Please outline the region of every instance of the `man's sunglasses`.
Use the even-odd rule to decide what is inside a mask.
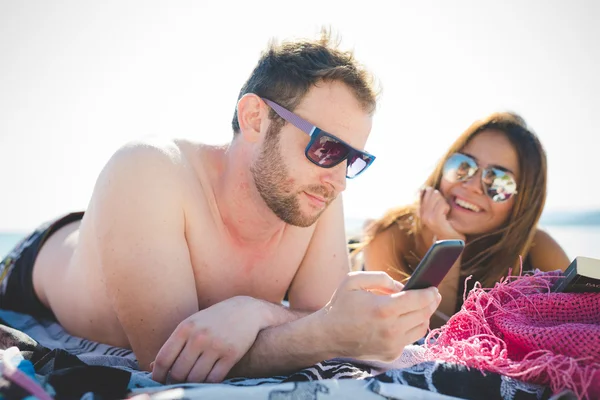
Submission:
[[[332,168],[347,159],[346,178],[354,178],[363,172],[372,164],[376,157],[368,153],[355,149],[347,143],[333,135],[328,133],[313,125],[299,116],[270,100],[262,98],[279,116],[310,136],[310,140],[305,150],[305,155],[311,162],[320,167],[325,168]]]
[[[490,167],[486,168],[482,168],[481,181],[486,194],[495,202],[502,202],[507,200],[517,193],[517,186],[514,178],[512,174],[498,167]],[[461,153],[454,153],[445,163],[443,169],[443,178],[450,182],[460,182],[468,180],[474,176],[480,168],[474,158]]]

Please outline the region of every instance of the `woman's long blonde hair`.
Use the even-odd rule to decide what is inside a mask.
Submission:
[[[494,130],[504,133],[517,152],[520,174],[517,184],[518,191],[511,214],[505,223],[495,231],[473,237],[468,237],[462,260],[462,274],[471,275],[485,287],[490,287],[511,269],[513,273],[518,273],[520,266],[520,256],[525,257],[531,246],[538,222],[545,204],[547,183],[547,164],[545,152],[538,138],[527,126],[523,118],[513,113],[503,112],[493,114],[482,120],[474,122],[454,143],[440,161],[430,176],[426,179],[425,185],[439,189],[445,162],[451,155],[462,150],[476,135],[485,130]],[[398,225],[416,238],[421,232],[417,203],[389,210],[382,218],[371,223],[366,229],[365,238],[360,247],[362,248],[379,233],[394,225]]]

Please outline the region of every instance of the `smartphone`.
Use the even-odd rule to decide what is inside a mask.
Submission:
[[[457,260],[464,249],[465,245],[463,240],[439,240],[432,245],[418,265],[406,284],[402,290],[421,289],[433,286],[437,287],[446,275],[452,266]]]

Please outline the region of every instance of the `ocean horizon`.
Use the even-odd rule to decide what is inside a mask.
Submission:
[[[548,232],[563,248],[571,260],[578,256],[585,256],[600,259],[600,225],[564,224],[542,224],[541,228]],[[29,232],[0,232],[0,259],[3,259],[12,249],[17,243],[21,239],[26,236]],[[365,220],[364,218],[347,217],[345,221],[346,225],[346,232],[349,237],[360,233]]]

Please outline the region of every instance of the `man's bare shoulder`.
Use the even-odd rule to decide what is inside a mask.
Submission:
[[[213,151],[208,151],[209,147],[187,141],[162,138],[145,138],[126,143],[115,152],[104,167],[99,179],[99,184],[108,176],[118,175],[120,180],[151,180],[157,184],[161,184],[165,181],[170,181],[169,187],[176,184],[189,184],[190,178],[200,182],[204,181],[203,176],[205,171],[211,169],[206,167],[206,163],[215,163],[211,158]]]
[[[145,138],[127,143],[118,149],[109,160],[99,176],[95,186],[91,204],[92,211],[97,202],[105,203],[108,208],[120,207],[124,198],[138,198],[146,204],[151,204],[155,207],[167,207],[181,209],[186,216],[195,216],[203,219],[209,216],[205,213],[209,210],[214,199],[213,188],[220,175],[225,149],[221,147],[210,146],[185,140],[158,138]]]
[[[102,170],[96,182],[90,205],[92,213],[95,209],[108,211],[118,207],[122,207],[122,202],[128,199],[138,199],[145,204],[149,203],[157,207],[167,206],[180,208],[184,208],[185,193],[191,182],[195,173],[187,156],[189,152],[185,147],[173,140],[158,138],[147,138],[129,142],[120,147],[108,161]]]
[[[113,154],[106,167],[120,169],[124,167],[129,167],[136,166],[135,172],[144,172],[146,167],[153,166],[157,168],[174,168],[181,165],[186,161],[180,145],[175,141],[170,139],[156,138],[145,138],[129,142],[123,145]],[[133,172],[124,170],[123,173]]]

